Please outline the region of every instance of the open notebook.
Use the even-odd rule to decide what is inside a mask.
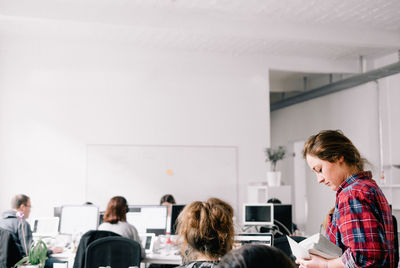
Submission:
[[[318,233],[298,243],[292,239],[288,235],[287,237],[289,244],[293,254],[297,258],[309,259],[310,257],[309,253],[317,255],[322,257],[326,259],[332,259],[340,257],[342,254],[342,250],[337,246],[320,233]]]

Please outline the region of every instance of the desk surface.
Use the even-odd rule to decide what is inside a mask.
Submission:
[[[68,260],[72,259],[72,261],[75,257],[75,252],[73,252],[70,250],[65,250],[65,251],[61,253],[51,254],[51,257],[58,258],[56,259],[63,260]]]
[[[166,254],[148,253],[142,261],[142,263],[157,264],[167,264],[180,265],[182,264],[182,260],[180,255],[173,254],[167,255]],[[53,254],[50,256],[59,259],[59,260],[68,261],[70,267],[74,266],[73,265],[74,260],[75,256],[75,253],[70,251],[66,251],[61,253]]]
[[[182,260],[180,255],[173,254],[169,255],[153,253],[148,253],[150,254],[146,254],[146,256],[142,261],[143,263],[162,264],[167,264],[180,265],[182,264]]]

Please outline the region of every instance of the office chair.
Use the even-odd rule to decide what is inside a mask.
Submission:
[[[16,262],[17,262],[23,257],[16,243],[12,234],[8,231],[0,228],[0,268],[4,268],[13,267]]]
[[[109,266],[113,268],[127,268],[133,266],[140,267],[141,255],[141,248],[139,243],[130,239],[123,237],[108,237],[99,239],[93,242],[87,247],[86,253],[85,264],[86,262],[85,268],[93,268],[104,267]]]
[[[393,214],[392,217],[393,226],[394,236],[394,246],[395,256],[395,267],[397,267],[399,262],[399,248],[398,235],[397,220],[395,216]]]
[[[87,248],[91,243],[99,239],[107,237],[111,237],[115,236],[120,237],[120,235],[110,231],[92,230],[85,232],[81,238],[79,243],[75,257],[74,262],[73,268],[85,268],[85,256]]]
[[[286,236],[282,236],[275,239],[274,238],[274,242],[273,246],[281,250],[290,258],[294,261],[296,259],[292,253],[289,243]],[[300,242],[307,238],[306,237],[296,236],[291,236],[292,239],[299,243]]]

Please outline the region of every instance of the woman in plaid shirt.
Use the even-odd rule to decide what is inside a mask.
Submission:
[[[326,234],[329,239],[344,251],[340,258],[329,260],[313,255],[310,260],[299,259],[295,261],[302,267],[388,267],[393,268],[398,266],[395,262],[394,237],[391,209],[384,195],[373,179],[370,171],[364,171],[364,160],[357,149],[347,137],[340,131],[326,130],[312,136],[306,141],[303,153],[309,166],[316,174],[319,183],[323,183],[336,192],[336,200],[335,207],[327,226]]]

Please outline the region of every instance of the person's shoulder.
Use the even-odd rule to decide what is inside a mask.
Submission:
[[[198,262],[200,263],[196,263],[198,264],[193,267],[197,268],[213,268],[217,266],[217,263],[215,262]]]
[[[185,265],[179,266],[179,268],[212,268],[216,267],[218,263],[217,262],[203,261],[193,261],[195,262],[191,262]]]
[[[126,222],[121,222],[120,221],[121,225],[126,226],[126,228],[129,228],[137,232],[137,230],[135,226],[125,221]]]
[[[98,230],[105,230],[109,228],[111,225],[112,227],[112,224],[108,222],[104,222],[100,224],[98,228]]]
[[[364,200],[373,200],[376,195],[381,193],[381,191],[379,187],[376,183],[372,178],[367,178],[363,177],[365,178],[357,178],[350,184],[341,192],[339,194],[339,199],[343,201],[348,201],[353,199]]]
[[[6,210],[8,211],[4,211],[2,214],[2,217],[0,218],[5,219],[16,219],[16,211],[14,210]]]
[[[132,227],[134,226],[129,223],[125,221],[120,221],[116,224],[122,227]]]

